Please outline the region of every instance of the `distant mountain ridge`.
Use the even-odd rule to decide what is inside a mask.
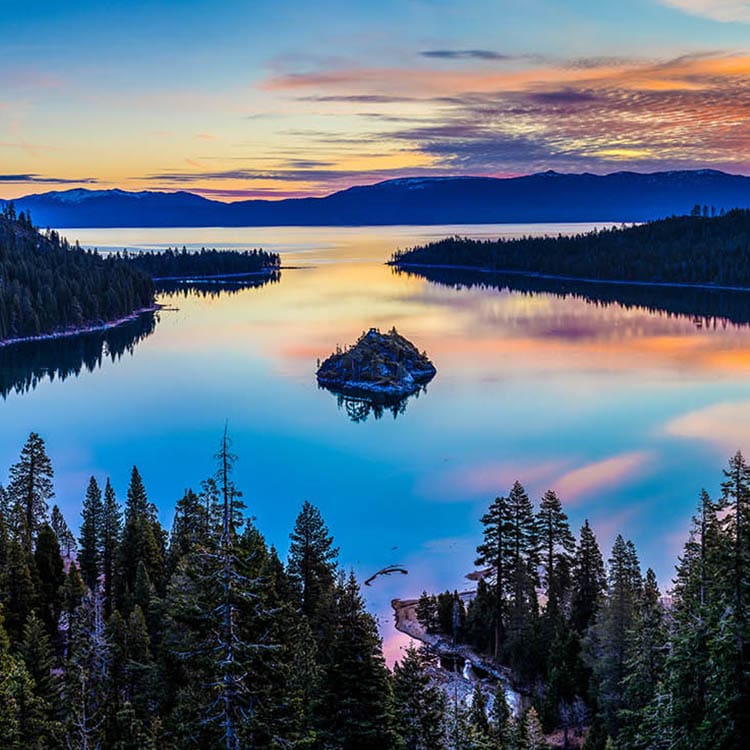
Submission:
[[[689,170],[648,173],[620,172],[605,175],[546,172],[511,178],[473,177],[469,176],[398,178],[370,185],[356,186],[325,196],[277,200],[247,200],[225,203],[183,191],[176,192],[72,189],[24,196],[15,200],[16,210],[29,210],[36,225],[59,228],[119,227],[282,226],[318,226],[605,221],[636,222],[689,213],[695,204],[714,206],[717,210],[750,207],[750,177],[713,170]]]

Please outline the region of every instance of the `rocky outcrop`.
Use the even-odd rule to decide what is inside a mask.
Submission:
[[[355,345],[345,350],[338,350],[319,365],[317,375],[318,384],[335,392],[385,401],[403,398],[417,392],[435,376],[437,370],[424,352],[420,353],[414,345],[398,333],[395,328],[384,334],[374,327],[362,334]]]

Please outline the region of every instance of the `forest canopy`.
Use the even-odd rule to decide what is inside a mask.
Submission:
[[[452,237],[394,253],[390,262],[397,267],[420,266],[450,266],[499,272],[505,271],[601,280],[750,287],[750,209],[735,209],[718,216],[696,215],[672,217],[639,225],[600,229],[580,234],[489,240]]]
[[[206,277],[237,276],[264,273],[272,274],[280,268],[280,258],[278,254],[259,249],[241,251],[233,250],[202,249],[198,251],[188,251],[184,246],[181,250],[169,248],[164,251],[146,251],[137,253],[127,252],[121,256],[132,266],[146,272],[155,279],[174,279],[188,277]]]
[[[652,570],[642,571],[634,543],[618,535],[606,564],[588,520],[575,537],[557,494],[548,490],[536,507],[520,483],[491,502],[481,521],[476,562],[483,574],[467,608],[457,592],[421,596],[415,614],[424,628],[511,670],[523,704],[511,708],[500,682],[493,694],[477,682],[470,700],[458,700],[454,691],[440,686],[434,652],[408,648],[391,673],[385,665],[375,619],[367,612],[355,577],[340,568],[337,548],[318,508],[305,501],[294,523],[285,560],[264,539],[233,480],[234,456],[226,433],[219,444],[216,473],[178,499],[170,532],[162,526],[138,469],[133,467],[122,507],[110,479],[91,477],[82,493],[81,519],[77,539],[55,501],[54,472],[43,438],[31,432],[0,493],[0,718],[4,748],[160,748],[359,750],[542,750],[550,745],[598,750],[725,750],[742,747],[749,730],[750,467],[739,452],[729,460],[717,498],[702,491],[670,594],[662,596]]]
[[[151,307],[154,301],[154,285],[147,274],[115,257],[107,257],[71,244],[54,231],[41,232],[34,228],[29,217],[22,212],[17,217],[12,204],[6,204],[0,219],[0,340],[31,337],[93,326],[123,318],[140,309]]]

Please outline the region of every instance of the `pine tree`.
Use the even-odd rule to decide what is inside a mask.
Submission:
[[[472,693],[471,702],[469,713],[469,721],[473,734],[476,738],[476,744],[488,747],[490,746],[490,725],[487,706],[487,700],[479,682],[476,682]]]
[[[71,561],[61,592],[62,608],[61,629],[64,636],[64,646],[63,651],[66,659],[70,653],[71,637],[75,627],[78,610],[86,593],[86,587],[76,565],[75,561]]]
[[[438,687],[431,684],[427,669],[433,660],[423,651],[419,651],[410,645],[399,663],[394,666],[393,686],[395,722],[399,736],[405,747],[415,750],[442,750],[445,746],[446,729],[445,724],[446,703],[443,691]]]
[[[727,643],[724,638],[715,639],[718,633],[727,634],[728,617],[737,590],[731,584],[734,567],[730,563],[734,549],[733,540],[728,536],[718,515],[719,509],[704,490],[701,494],[698,514],[694,518],[689,538],[678,566],[673,593],[673,606],[670,613],[672,623],[663,685],[659,685],[646,716],[653,719],[654,729],[652,734],[657,735],[664,746],[678,750],[708,750],[719,745],[716,740],[734,727],[730,710],[727,714],[727,696],[731,701],[738,696],[734,689],[735,664],[717,664],[715,645]],[[726,746],[731,746],[731,738],[724,741]]]
[[[510,573],[511,603],[509,615],[509,643],[511,664],[522,674],[530,675],[535,672],[534,666],[535,660],[533,634],[538,613],[536,590],[539,583],[538,576],[539,559],[537,530],[532,505],[527,493],[519,482],[515,482],[508,497],[508,517],[510,528]]]
[[[104,587],[104,610],[105,618],[109,618],[112,612],[114,603],[115,569],[117,559],[122,527],[121,509],[116,499],[115,493],[108,478],[105,486],[100,535],[100,552],[102,572]]]
[[[141,477],[136,467],[133,467],[128,491],[125,515],[125,524],[118,550],[116,585],[116,605],[123,615],[129,615],[134,603],[133,598],[139,562],[143,561],[150,580],[157,592],[161,593],[164,580],[164,537],[161,527],[156,519],[155,507],[148,499]]]
[[[319,510],[306,500],[295,522],[294,529],[290,536],[291,541],[288,558],[288,571],[299,590],[301,611],[308,619],[320,647],[324,645],[327,616],[333,594],[337,569],[336,564],[338,549],[333,546],[333,540]]]
[[[32,748],[37,742],[40,747],[52,747],[58,742],[62,729],[58,716],[62,686],[58,675],[53,672],[55,660],[50,638],[42,621],[32,612],[29,616],[24,627],[22,640],[19,646],[19,654],[31,679],[34,696],[33,710],[24,717],[27,732],[26,739]]]
[[[512,714],[508,704],[504,685],[499,680],[494,693],[494,698],[490,712],[490,734],[493,744],[493,750],[511,750],[514,731]]]
[[[576,708],[589,693],[590,670],[586,668],[583,662],[582,646],[579,634],[572,626],[566,623],[559,626],[550,645],[546,678],[544,702],[541,708],[543,726],[553,729],[561,724],[564,731],[566,744],[569,728],[583,723],[576,721]]]
[[[634,623],[628,635],[627,653],[623,683],[623,707],[619,717],[623,727],[618,736],[618,741],[623,749],[631,748],[652,747],[658,742],[658,733],[655,727],[646,720],[646,709],[656,698],[657,687],[664,677],[664,666],[667,653],[667,635],[657,582],[653,570],[649,568],[641,592]]]
[[[538,715],[535,709],[531,707],[526,714],[524,722],[524,734],[523,743],[518,750],[547,750],[549,746],[546,741]]]
[[[633,545],[617,535],[608,567],[608,595],[589,638],[589,653],[593,660],[593,668],[598,682],[597,693],[599,705],[611,736],[616,736],[619,726],[618,713],[622,705],[623,696],[628,634],[635,622],[641,579],[638,562]]]
[[[38,578],[38,602],[43,622],[49,637],[57,641],[59,620],[62,612],[62,589],[65,579],[64,566],[56,534],[49,525],[45,524],[41,528],[38,534],[36,548],[34,554],[35,566]]]
[[[31,432],[21,452],[19,461],[11,466],[9,474],[10,480],[6,490],[7,500],[16,537],[20,540],[23,547],[28,553],[32,551],[37,532],[47,520],[48,502],[54,495],[52,480],[53,476],[53,469],[43,440],[37,433]]]
[[[573,587],[571,621],[579,633],[584,633],[593,621],[599,607],[600,601],[606,585],[606,580],[602,556],[594,534],[587,519],[581,529],[579,541],[574,558],[572,583]]]
[[[433,633],[437,632],[439,623],[438,616],[438,606],[436,598],[423,591],[417,603],[416,612],[417,621],[424,627],[427,633]]]
[[[174,519],[170,535],[166,566],[169,574],[173,573],[180,561],[208,539],[208,529],[205,517],[205,510],[200,497],[188,488],[176,505]]]
[[[118,701],[108,689],[111,658],[111,645],[105,633],[101,592],[86,591],[80,604],[69,624],[69,647],[64,673],[65,685],[64,689],[66,716],[65,736],[68,747],[93,749],[113,746],[107,740],[104,723],[105,711]],[[82,584],[82,580],[76,571],[77,580]]]
[[[546,586],[547,600],[546,610],[548,614],[557,612],[562,604],[570,584],[571,570],[575,541],[569,526],[567,516],[563,511],[560,500],[552,490],[544,492],[536,518],[537,529],[544,568],[544,582]]]
[[[87,586],[93,591],[98,588],[101,565],[100,550],[101,531],[103,518],[102,494],[96,479],[92,476],[89,481],[82,509],[82,520],[79,541],[78,565],[82,577]]]
[[[62,513],[57,505],[54,505],[51,512],[50,519],[50,524],[55,533],[63,556],[69,560],[76,554],[76,542],[73,534],[68,526]]]
[[[483,541],[477,548],[477,555],[475,565],[489,567],[488,577],[491,582],[494,605],[493,619],[494,635],[494,659],[499,659],[505,642],[506,628],[507,593],[511,556],[511,528],[508,512],[508,498],[497,496],[481,520],[483,527]]]
[[[353,572],[348,578],[337,585],[336,596],[336,608],[337,618],[331,650],[331,662],[327,666],[323,682],[321,711],[322,733],[326,746],[340,750],[388,750],[395,746],[395,735],[393,729],[391,685],[381,650],[381,643],[374,619],[365,610]]]
[[[125,694],[133,709],[136,716],[144,725],[148,724],[156,706],[154,691],[156,671],[151,652],[150,639],[145,617],[143,612],[137,603],[129,618],[127,629],[127,654]]]
[[[0,612],[0,737],[2,737],[3,747],[9,750],[26,750],[31,747],[41,748],[41,737],[35,732],[39,722],[40,709],[39,700],[33,693],[33,682],[26,669],[22,660],[11,655],[9,651],[9,639],[3,627],[3,618]],[[29,725],[33,719],[35,737],[30,736]]]
[[[273,651],[273,644],[249,642],[245,639],[242,624],[265,615],[260,610],[259,581],[249,577],[247,560],[238,546],[238,532],[243,524],[241,494],[232,481],[231,474],[235,458],[230,449],[231,443],[225,430],[217,457],[216,483],[222,501],[222,523],[210,546],[192,553],[178,569],[169,592],[168,609],[177,626],[169,648],[182,662],[191,679],[203,684],[202,696],[187,692],[178,697],[179,711],[184,712],[195,737],[203,736],[209,746],[235,750],[243,746],[246,734],[252,730],[251,692],[248,683],[248,665],[252,655],[265,650]]]
[[[726,709],[728,715],[736,726],[736,734],[740,737],[750,736],[750,468],[739,450],[730,460],[728,468],[724,472],[725,480],[722,484],[721,507],[724,513],[723,524],[725,534],[731,542],[732,549],[727,562],[731,573],[727,582],[730,586],[726,603],[733,611],[727,613],[722,624],[725,629],[731,621],[734,628],[734,644],[736,649],[733,659],[728,652],[731,641],[724,633],[721,640],[714,641],[722,661],[733,668],[733,674],[725,672],[723,676],[729,682],[725,696],[732,695],[733,699]]]
[[[12,540],[9,545],[7,567],[5,581],[7,587],[3,610],[5,617],[5,628],[12,644],[21,641],[23,628],[29,615],[38,605],[38,595],[32,575],[33,558],[24,548],[20,540]]]

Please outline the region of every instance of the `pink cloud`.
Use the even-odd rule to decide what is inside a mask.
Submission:
[[[432,496],[439,496],[455,498],[455,493],[463,493],[468,496],[484,495],[488,496],[506,493],[515,481],[520,481],[527,489],[538,490],[549,485],[550,481],[566,466],[562,460],[550,460],[536,463],[529,463],[521,461],[492,461],[472,466],[466,466],[443,472],[430,481],[430,486],[425,490]]]
[[[750,454],[750,401],[720,403],[685,414],[668,422],[664,428],[666,434],[674,437],[704,441],[717,445],[724,453],[732,453],[739,449]]]
[[[599,491],[621,485],[640,477],[651,460],[651,456],[648,452],[640,451],[633,451],[614,456],[606,459],[590,463],[565,473],[554,482],[552,486],[565,503],[576,500]]]

